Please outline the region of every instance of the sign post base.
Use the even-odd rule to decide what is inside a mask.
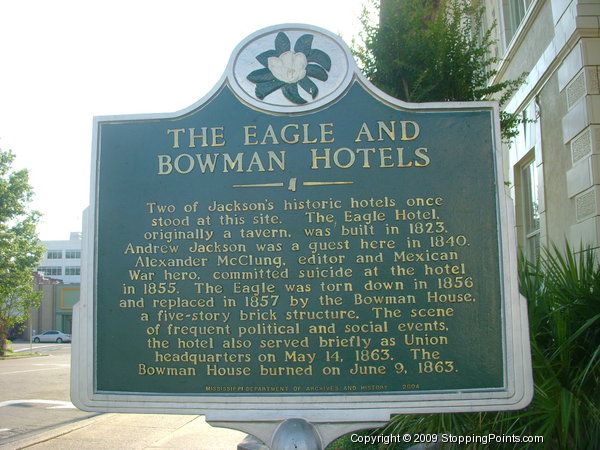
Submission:
[[[268,450],[268,447],[261,441],[252,435],[247,435],[245,439],[237,445],[237,450]]]
[[[287,419],[277,428],[273,436],[272,449],[293,449],[291,448],[310,450],[320,450],[323,448],[320,437],[312,424],[303,419]]]
[[[217,427],[231,428],[248,433],[257,439],[247,438],[238,446],[238,450],[262,450],[266,448],[273,450],[298,449],[307,450],[322,450],[331,442],[347,433],[363,429],[378,428],[386,425],[388,421],[372,422],[353,422],[343,423],[337,422],[311,423],[304,419],[294,418],[277,421],[246,422],[230,421],[214,421],[207,417],[207,423]],[[264,446],[259,445],[264,442]]]

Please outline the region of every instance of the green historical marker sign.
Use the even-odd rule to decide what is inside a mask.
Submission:
[[[358,72],[345,45],[335,36],[314,27],[292,25],[265,29],[247,38],[235,51],[222,81],[208,96],[185,111],[168,115],[97,117],[95,127],[93,198],[89,214],[89,261],[85,303],[79,306],[80,371],[74,378],[79,405],[96,410],[171,411],[244,409],[266,411],[266,418],[304,409],[303,417],[322,417],[322,411],[348,409],[360,420],[403,412],[507,409],[525,406],[532,393],[525,306],[516,289],[513,226],[503,188],[497,105],[493,103],[405,104],[378,91]]]

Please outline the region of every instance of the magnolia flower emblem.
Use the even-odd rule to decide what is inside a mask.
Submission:
[[[286,83],[296,83],[306,76],[307,59],[304,53],[295,53],[291,51],[287,51],[278,57],[273,56],[268,58],[268,68],[275,78]]]
[[[296,104],[304,104],[308,102],[299,94],[298,85],[314,99],[317,97],[319,91],[317,86],[311,78],[322,81],[326,81],[331,67],[331,58],[321,50],[312,48],[313,34],[307,34],[300,36],[296,42],[292,52],[290,40],[284,32],[279,32],[275,39],[275,49],[266,51],[255,57],[264,67],[250,73],[246,78],[256,84],[255,93],[256,97],[262,100],[268,95],[280,89],[287,99]]]

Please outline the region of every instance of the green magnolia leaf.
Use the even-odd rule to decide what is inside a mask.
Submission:
[[[318,88],[315,83],[311,80],[310,80],[308,76],[303,77],[298,83],[305,91],[311,95],[313,99],[318,95]]]
[[[308,57],[310,53],[313,39],[313,35],[309,34],[306,34],[299,37],[295,44],[294,49],[295,52],[298,53],[300,52],[305,54]]]
[[[308,64],[306,67],[306,72],[308,76],[315,78],[322,81],[326,81],[328,79],[328,75],[322,67],[318,65],[314,64]]]
[[[259,69],[252,72],[247,76],[248,80],[254,83],[261,83],[271,81],[275,79],[275,78],[271,72],[268,68],[262,68],[264,69]]]
[[[268,58],[272,57],[276,57],[278,56],[276,51],[274,50],[269,50],[262,53],[255,58],[263,65],[263,66],[268,67]]]
[[[303,104],[308,103],[298,94],[298,87],[296,83],[291,84],[286,84],[282,87],[282,91],[285,97],[289,100],[296,104]]]
[[[329,71],[331,68],[331,60],[329,56],[324,52],[318,49],[312,49],[307,56],[307,62],[314,62],[322,66],[325,70]]]
[[[275,46],[276,56],[280,56],[281,54],[285,52],[290,51],[291,45],[290,41],[286,34],[283,32],[279,32],[276,37],[275,42]]]
[[[273,79],[275,80],[259,83],[257,84],[255,90],[255,94],[261,101],[268,95],[284,86],[285,84],[282,80]]]

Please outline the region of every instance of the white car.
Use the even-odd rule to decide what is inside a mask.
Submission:
[[[47,331],[42,334],[37,335],[33,336],[33,342],[37,343],[42,342],[57,342],[55,343],[71,342],[71,335],[60,332],[60,331],[53,330],[51,331]]]

